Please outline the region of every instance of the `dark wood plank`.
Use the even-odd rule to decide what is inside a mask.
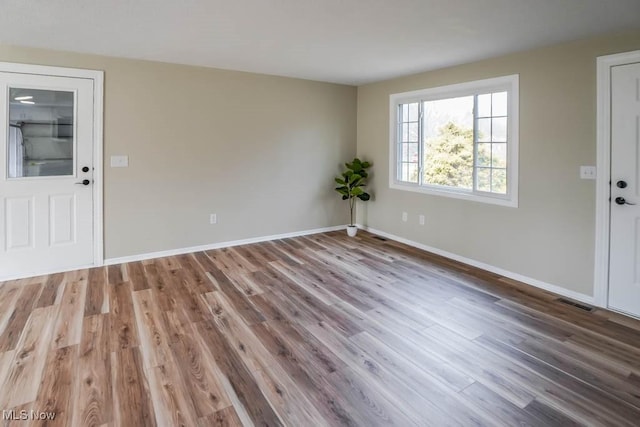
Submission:
[[[258,387],[250,372],[232,347],[217,328],[213,322],[201,322],[196,324],[198,332],[206,344],[215,350],[213,355],[217,364],[225,376],[233,390],[250,415],[253,422],[258,425],[281,426],[282,422]]]
[[[85,303],[85,309],[84,316],[90,316],[102,313],[103,304],[105,299],[108,299],[108,295],[105,295],[106,271],[104,268],[93,268],[89,269]]]
[[[140,426],[153,426],[157,425],[148,387],[148,381],[144,372],[142,358],[138,349],[134,347],[121,349],[111,354],[113,394],[114,400],[114,421],[117,425]]]
[[[138,334],[135,322],[132,298],[132,285],[127,281],[109,285],[110,295],[110,319],[111,333],[110,342],[112,351],[117,351],[124,348],[135,347],[139,345]]]
[[[10,307],[11,315],[6,321],[6,326],[0,337],[0,352],[4,352],[15,348],[21,335],[37,299],[42,287],[42,284],[33,284],[29,285],[25,285],[21,291],[14,306]]]
[[[581,424],[568,417],[559,411],[541,402],[536,399],[523,409],[526,413],[531,415],[533,419],[541,420],[539,426],[558,427],[563,427],[580,426]]]
[[[113,285],[120,283],[124,281],[122,269],[124,267],[121,265],[109,265],[107,268],[108,284]]]
[[[138,291],[148,289],[150,285],[144,270],[144,265],[140,262],[134,262],[126,264],[128,278],[132,285],[134,291]]]
[[[53,305],[56,299],[59,289],[62,284],[65,275],[62,273],[56,273],[48,276],[39,297],[35,307],[38,308],[45,307],[51,305]]]

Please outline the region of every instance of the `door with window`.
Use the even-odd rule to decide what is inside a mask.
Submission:
[[[610,308],[640,317],[640,63],[635,63],[611,67],[611,189],[610,234],[609,302]]]
[[[90,79],[4,72],[0,72],[0,281],[7,278],[34,275],[89,265],[94,262],[93,211],[93,171],[94,81]]]

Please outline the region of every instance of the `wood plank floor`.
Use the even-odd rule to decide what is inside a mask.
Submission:
[[[0,287],[0,403],[4,425],[143,426],[248,426],[419,425],[557,426],[579,425],[640,426],[640,322],[601,309],[590,312],[560,302],[555,295],[363,232],[354,240],[335,232],[2,283]],[[55,412],[54,421],[10,421],[6,417],[34,416],[44,412]]]

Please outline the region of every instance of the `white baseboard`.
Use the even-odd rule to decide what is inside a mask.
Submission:
[[[133,262],[151,259],[203,251],[243,245],[281,239],[308,235],[345,229],[347,225],[334,226],[286,233],[275,235],[271,235],[216,243],[155,252],[133,255],[124,257],[110,258],[104,260],[104,265],[109,265]]]
[[[452,253],[385,232],[365,226],[358,225],[359,228],[392,240],[420,249],[475,267],[539,288],[581,302],[592,305],[594,304],[594,297],[584,294],[569,290],[560,286],[551,284],[497,267]]]

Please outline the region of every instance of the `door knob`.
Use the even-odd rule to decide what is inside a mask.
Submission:
[[[625,205],[623,204],[631,205],[635,205],[635,203],[630,203],[626,201],[624,197],[616,197],[615,199],[615,203],[619,205]]]
[[[80,182],[76,182],[75,184],[77,185],[81,185],[88,186],[91,182],[90,180],[86,179],[84,179],[84,180]]]
[[[617,187],[622,189],[627,187],[627,183],[625,181],[621,180],[618,180],[616,184]]]

